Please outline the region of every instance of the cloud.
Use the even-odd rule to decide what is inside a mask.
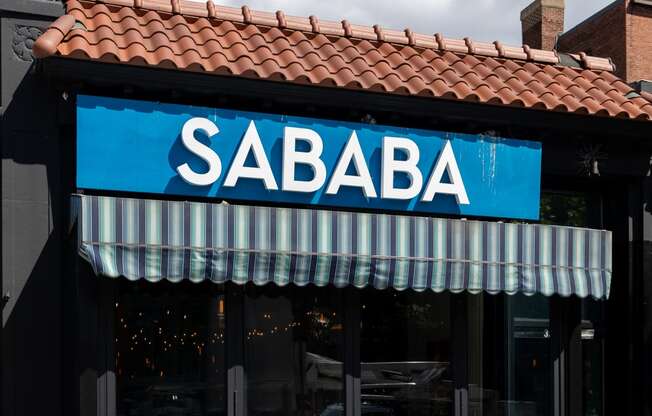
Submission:
[[[213,0],[217,3],[235,7],[239,7],[245,4],[254,9],[270,11],[281,10],[290,15],[303,16],[315,15],[321,19],[338,21],[346,19],[353,23],[367,25],[378,24],[386,28],[401,29],[408,27],[420,33],[443,33],[446,37],[459,38],[468,37],[480,41],[500,40],[507,44],[521,44],[520,11],[529,4],[532,0],[413,0],[409,1],[391,0]],[[567,0],[566,16],[568,29],[614,0]]]

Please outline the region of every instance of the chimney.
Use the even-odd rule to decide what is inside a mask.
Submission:
[[[551,50],[555,49],[557,37],[564,29],[564,18],[565,0],[535,0],[521,12],[522,34],[522,39],[523,43],[537,49]]]

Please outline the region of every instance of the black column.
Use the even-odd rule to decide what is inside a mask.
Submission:
[[[605,344],[605,414],[641,414],[640,410],[643,400],[640,389],[642,382],[641,376],[643,368],[639,353],[639,342],[642,332],[642,314],[641,307],[643,273],[640,246],[642,235],[642,198],[641,186],[633,180],[621,179],[614,180],[609,184],[605,201],[605,228],[613,232],[613,274],[606,315],[607,329]]]
[[[246,409],[246,383],[244,367],[244,299],[245,291],[244,287],[231,283],[226,283],[226,362],[227,370],[226,374],[227,396],[227,416],[243,416],[247,414]]]
[[[642,335],[642,357],[643,363],[639,368],[643,375],[643,384],[640,398],[642,407],[642,414],[646,416],[652,416],[652,180],[649,176],[644,179],[644,202],[642,216],[642,241],[640,245],[640,251],[642,263],[642,308],[641,312],[643,316]]]
[[[361,384],[360,375],[360,296],[358,289],[351,287],[346,287],[344,297],[344,309],[345,313],[344,320],[345,342],[344,375],[345,403],[345,416],[360,416],[361,412],[360,403]]]
[[[550,301],[551,368],[552,373],[553,411],[553,416],[573,416],[582,414],[582,362],[581,327],[581,301],[578,297],[564,298],[553,296]]]
[[[452,347],[452,370],[454,382],[454,416],[466,416],[469,414],[468,403],[468,343],[467,297],[467,293],[451,295]]]

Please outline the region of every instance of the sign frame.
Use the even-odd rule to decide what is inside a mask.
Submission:
[[[77,188],[85,189],[214,198],[218,199],[382,211],[539,220],[539,211],[542,147],[540,142],[458,133],[303,117],[84,95],[78,95],[77,103]]]

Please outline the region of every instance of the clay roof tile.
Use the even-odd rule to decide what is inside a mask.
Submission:
[[[613,74],[613,63],[607,59],[578,54],[572,57],[582,66],[575,68],[564,66],[555,52],[533,49],[526,46],[506,46],[499,42],[485,43],[468,39],[449,39],[440,34],[420,34],[407,29],[401,31],[375,26],[356,25],[345,20],[340,22],[323,21],[314,16],[306,17],[287,16],[283,11],[269,12],[218,5],[211,0],[205,4],[181,0],[67,0],[67,14],[56,20],[34,43],[34,55],[39,58],[55,55],[113,63],[123,63],[308,84],[447,99],[474,101],[494,105],[506,105],[607,116],[646,119],[652,118],[652,96],[646,93],[633,97],[631,87]]]

